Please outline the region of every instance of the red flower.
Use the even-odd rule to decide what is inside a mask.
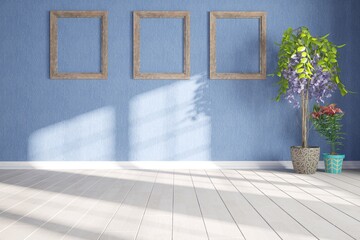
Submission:
[[[318,119],[319,119],[320,115],[321,115],[320,112],[313,112],[312,115],[313,118]]]
[[[337,113],[343,113],[343,112],[340,108],[336,108],[336,104],[330,104],[327,106],[321,106],[311,114],[312,118],[317,119],[319,119],[321,115],[326,114],[324,115],[332,116],[336,114]]]
[[[336,104],[330,104],[327,106],[320,106],[320,112],[319,110],[320,115],[323,114],[325,114],[331,116],[335,115],[337,113],[343,113],[341,109],[339,108],[335,108]]]

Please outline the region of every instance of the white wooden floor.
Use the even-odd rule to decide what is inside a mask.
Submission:
[[[79,239],[124,240],[130,239],[155,240],[171,240],[216,239],[220,240],[241,239],[291,239],[332,239],[337,240],[360,239],[360,171],[346,171],[340,175],[320,173],[313,175],[300,175],[282,171],[198,170],[97,170],[66,170],[62,171],[36,170],[0,170],[0,240],[20,239],[33,240]]]

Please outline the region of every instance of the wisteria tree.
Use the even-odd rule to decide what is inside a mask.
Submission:
[[[339,77],[340,70],[337,59],[340,56],[337,49],[346,45],[336,45],[328,40],[329,34],[321,37],[313,37],[305,26],[294,30],[291,27],[284,32],[278,56],[278,66],[275,74],[281,79],[278,81],[279,89],[276,99],[278,101],[283,97],[297,108],[301,107],[302,123],[302,147],[308,147],[308,127],[309,115],[308,110],[309,100],[313,99],[318,103],[324,103],[325,99],[331,97],[333,93],[337,88],[344,97],[348,92]]]

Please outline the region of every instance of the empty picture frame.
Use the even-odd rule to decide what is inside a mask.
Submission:
[[[107,79],[108,73],[108,15],[107,11],[51,11],[50,14],[50,78],[53,79]],[[100,72],[58,72],[58,18],[101,18],[101,61]]]
[[[266,12],[216,12],[210,12],[210,79],[266,79]],[[217,72],[217,68],[216,45],[217,45],[216,38],[216,19],[259,19],[259,49],[260,47],[259,56],[259,72],[251,73],[230,73]]]
[[[190,16],[189,12],[183,11],[134,11],[133,14],[133,75],[134,79],[190,79]],[[183,72],[176,73],[148,72],[141,72],[140,65],[140,36],[140,22],[142,18],[183,18],[183,67]]]

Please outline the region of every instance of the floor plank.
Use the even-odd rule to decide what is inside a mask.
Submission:
[[[54,216],[61,208],[61,204],[68,200],[65,195],[60,194],[73,186],[80,183],[84,184],[85,177],[76,179],[73,175],[66,177],[45,188],[43,191],[39,190],[36,194],[17,205],[6,210],[0,216],[5,216],[10,222],[9,224],[0,230],[0,236],[6,236],[7,239],[24,239],[37,228],[48,221],[48,219]],[[62,186],[63,192],[47,192],[46,190],[57,184]],[[66,181],[69,180],[70,184]]]
[[[110,240],[121,239],[126,240],[135,239],[137,234],[150,196],[153,189],[155,180],[156,180],[157,172],[143,172],[138,178],[134,186],[126,197],[124,201],[121,205],[104,232],[99,239],[104,240]]]
[[[330,209],[325,208],[329,205],[323,205],[313,197],[300,189],[282,180],[278,177],[271,174],[260,173],[248,173],[243,175],[252,180],[259,181],[264,180],[268,183],[261,183],[263,184],[256,183],[265,193],[271,196],[279,205],[319,239],[354,239],[336,225],[339,221],[344,220],[349,222],[348,215],[344,218],[341,213],[330,207]],[[341,219],[337,222],[332,222],[333,217]],[[334,210],[337,215],[332,216],[333,212],[330,211]],[[316,206],[319,205],[324,206],[325,209]],[[325,211],[328,210],[330,214]],[[354,224],[354,221],[350,222]]]
[[[59,206],[55,208],[49,204],[44,205],[42,208],[38,209],[38,214],[34,213],[34,217],[39,215],[39,213],[46,212],[48,213],[40,219],[46,220],[43,224],[42,224],[35,230],[28,235],[24,240],[33,239],[55,239],[60,237],[66,229],[68,229],[70,223],[66,222],[56,221],[60,219],[56,219],[60,214],[70,208],[74,210],[70,213],[75,219],[76,215],[75,213],[87,210],[90,206],[94,204],[97,200],[90,198],[85,198],[84,195],[93,192],[95,192],[98,197],[101,197],[104,187],[102,184],[103,178],[91,179],[91,173],[89,174],[85,174],[84,178],[80,181],[68,188],[68,191],[63,192],[52,201],[54,202],[58,202]],[[70,189],[73,187],[77,187],[78,186],[82,186],[80,191],[76,192],[76,194],[69,194],[74,192]],[[109,174],[107,170],[104,174],[104,178]],[[86,231],[82,233],[85,236],[87,232]]]
[[[325,219],[335,227],[342,230],[345,233],[350,236],[354,239],[360,239],[360,223],[356,220],[344,214],[340,211],[326,204],[321,204],[316,198],[294,186],[283,185],[282,190],[287,192],[290,196],[298,200],[302,204],[320,216]]]
[[[295,174],[291,176],[301,179],[315,187],[323,189],[323,190],[347,201],[355,205],[360,207],[360,196],[359,196],[348,191],[343,190],[343,189],[331,184],[331,183],[323,181],[319,179],[312,176],[299,174]],[[278,175],[283,173],[275,173],[278,174]]]
[[[101,235],[103,238],[114,239],[120,239],[114,235],[108,235],[104,232],[106,228],[118,210],[121,206],[124,200],[135,184],[137,180],[142,173],[138,171],[134,170],[124,170],[122,171],[114,171],[111,175],[111,179],[106,188],[107,190],[102,196],[99,202],[92,208],[81,217],[77,221],[75,225],[68,231],[62,240],[73,240],[75,236],[83,236],[82,232],[85,230],[91,230],[94,234],[87,234],[87,239],[91,239],[94,235],[94,239],[98,239]]]
[[[332,174],[331,178],[336,179],[349,185],[351,185],[358,188],[360,191],[360,181],[358,180],[349,178],[343,174]],[[324,175],[328,177],[329,177],[329,174],[324,172],[320,172],[315,175]]]
[[[25,188],[17,187],[18,186],[26,186],[30,181],[30,179],[37,177],[38,174],[35,173],[35,174],[28,171],[23,171],[23,172],[16,174],[12,174],[2,175],[0,179],[0,199],[1,199],[10,195],[8,194],[14,194]]]
[[[241,231],[236,224],[232,216],[224,204],[222,200],[219,196],[216,190],[204,170],[191,170],[190,172],[199,202],[200,207],[206,227],[208,233],[209,239],[245,239]]]
[[[37,187],[42,188],[42,183],[47,181],[50,177],[56,177],[61,173],[57,172],[58,173],[43,171],[36,171],[34,172],[28,172],[28,174],[11,177],[5,181],[2,181],[6,184],[5,186],[1,188],[0,197],[0,201],[1,201],[12,196],[17,196],[17,194],[20,194],[22,198],[23,196],[24,198],[27,189],[32,187],[36,188]],[[51,178],[50,181],[52,181]]]
[[[19,186],[20,189],[21,190],[14,194],[10,194],[2,199],[1,198],[0,205],[0,232],[6,228],[6,224],[3,222],[12,222],[12,220],[8,218],[4,217],[9,210],[14,209],[22,214],[26,213],[21,211],[30,211],[32,206],[38,206],[43,203],[44,198],[40,197],[45,194],[47,198],[48,191],[47,193],[46,190],[52,187],[60,182],[64,182],[66,180],[65,175],[60,173],[56,174],[51,173],[51,176],[48,172],[45,176],[40,174],[36,178],[32,178],[29,182],[29,186]],[[15,217],[10,215],[9,217]]]
[[[256,188],[245,178],[236,171],[234,170],[223,170],[224,174],[230,179],[236,187],[248,200],[257,210],[263,217],[272,227],[282,239],[316,239],[316,237],[310,233],[307,229],[302,226],[269,198]]]
[[[345,171],[344,173],[344,171],[340,174],[334,174],[334,177],[340,179],[342,179],[348,182],[348,183],[352,183],[358,185],[356,186],[360,186],[360,172],[356,174],[351,174],[351,172],[349,171]]]
[[[232,214],[237,224],[242,231],[244,235],[245,239],[251,240],[252,239],[256,240],[259,239],[281,239],[277,234],[254,207],[250,203],[235,187],[220,170],[206,170],[207,173],[215,188],[216,188],[227,207]]]
[[[342,189],[343,190],[350,192],[360,197],[360,187],[355,186],[344,181],[338,179],[325,173],[316,173],[318,174],[314,174],[312,177],[319,179],[322,181],[329,183]]]
[[[138,234],[136,239],[143,240],[150,240],[154,239],[159,240],[167,240],[172,238],[172,224],[173,202],[173,191],[174,193],[173,184],[173,173],[163,172],[160,171],[157,176],[155,184],[148,203],[146,209],[145,213],[140,226]]]
[[[343,176],[347,176],[346,177],[360,181],[360,170],[356,170],[352,169],[353,170],[346,170],[342,171],[343,172],[339,175]]]
[[[103,176],[95,176],[100,180],[91,186],[85,186],[83,191],[68,201],[61,211],[60,211],[30,235],[26,240],[57,239],[73,239],[76,237],[90,239],[98,239],[98,238],[118,205],[117,202],[110,202],[106,201],[110,196],[117,195],[119,186],[123,186],[119,182],[113,180],[119,173],[115,171],[108,172],[106,171]],[[112,206],[112,211],[110,212],[106,211],[108,205]],[[124,171],[122,175],[127,175],[127,171]]]
[[[322,188],[313,185],[301,179],[296,177],[292,174],[288,174],[284,173],[282,174],[270,172],[263,172],[262,173],[268,176],[274,175],[286,182],[297,187],[302,190],[314,197],[319,201],[324,203],[338,210],[360,222],[360,207],[342,198],[332,194],[330,192],[326,191]]]
[[[195,191],[190,174],[188,170],[174,170],[174,197],[173,220],[173,238],[171,239],[177,240],[190,239],[199,240],[203,240],[208,239],[206,228],[203,221],[202,214],[200,209]]]
[[[32,172],[31,172],[27,170],[0,170],[0,182],[3,183],[10,181],[12,178],[21,177],[21,180],[26,178],[25,175],[33,176]]]
[[[319,173],[312,175],[303,175],[282,171],[206,170],[147,170],[143,169],[129,170],[69,170],[53,171],[52,170],[0,170],[0,239],[9,240],[17,239],[28,240],[105,240],[163,240],[180,240],[187,239],[196,240],[217,239],[221,240],[236,239],[343,239],[360,239],[360,190],[358,171],[345,171],[338,175]]]

